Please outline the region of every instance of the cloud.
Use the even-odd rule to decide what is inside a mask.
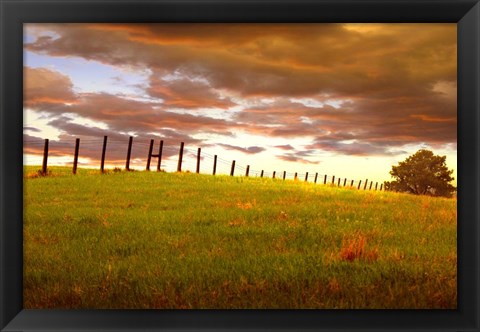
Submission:
[[[156,70],[175,72],[192,77],[203,77],[216,89],[228,89],[245,96],[263,95],[304,96],[323,92],[354,95],[369,93],[388,95],[396,94],[399,88],[414,91],[421,85],[427,85],[440,80],[453,81],[456,77],[456,33],[453,25],[438,25],[393,24],[383,25],[384,31],[378,29],[371,33],[359,33],[340,24],[206,24],[155,24],[149,25],[67,24],[47,25],[27,25],[29,29],[47,29],[57,34],[58,38],[44,36],[26,45],[26,49],[55,56],[69,56],[74,55],[116,66],[141,66]]]
[[[320,164],[320,160],[318,160],[318,151],[314,149],[310,149],[308,146],[303,149],[296,149],[288,145],[284,145],[282,149],[288,151],[283,153],[275,156],[279,159],[290,162],[294,162],[298,163],[315,165]]]
[[[223,97],[217,92],[209,87],[207,83],[199,81],[193,81],[186,78],[171,80],[162,79],[153,74],[151,74],[148,92],[152,98],[162,98],[164,107],[170,107],[187,109],[206,108],[220,108],[225,109],[236,105],[229,98]]]
[[[51,113],[51,117],[70,113],[107,124],[109,132],[134,132],[141,136],[152,134],[194,142],[194,134],[214,133],[222,135],[243,132],[274,138],[307,138],[312,140],[308,148],[348,155],[389,155],[407,145],[422,143],[441,146],[455,143],[457,138],[456,75],[456,24],[389,24],[352,24],[28,24],[25,31],[34,37],[33,42],[25,44],[25,51],[56,57],[78,57],[115,67],[146,70],[151,73],[147,86],[143,86],[144,100],[135,100],[121,96],[102,93],[75,94],[71,79],[62,73],[44,68],[25,68],[25,106]],[[213,118],[203,113],[206,108],[220,110],[221,116]],[[81,129],[71,125],[63,124],[64,131]],[[60,128],[62,124],[57,121],[51,124]],[[292,159],[296,156],[287,154],[282,157]]]
[[[288,154],[281,155],[277,155],[276,157],[282,160],[290,162],[300,163],[307,164],[311,164],[316,165],[321,163],[318,161],[311,161],[307,159],[303,158],[299,156],[294,153],[286,153]]]
[[[377,155],[395,155],[400,153],[390,152],[389,148],[384,146],[381,144],[365,143],[357,142],[347,143],[339,141],[329,140],[325,140],[317,139],[314,144],[306,146],[310,149],[315,149],[319,150],[332,152],[337,154],[348,155],[364,156]]]
[[[31,107],[51,107],[59,104],[72,103],[76,102],[77,97],[73,92],[73,85],[69,77],[59,72],[44,68],[36,68],[24,67],[24,88],[23,92],[24,100],[24,106]]]
[[[327,105],[316,107],[308,106],[284,99],[280,99],[273,103],[261,105],[247,109],[237,114],[236,119],[243,122],[269,124],[268,128],[258,128],[258,132],[263,132],[273,137],[312,137],[312,146],[317,149],[350,155],[364,155],[370,151],[378,155],[384,154],[389,156],[390,150],[406,145],[421,142],[444,145],[456,141],[456,113],[450,110],[456,110],[456,106],[444,100],[438,100],[431,96],[418,97],[414,96],[397,99],[393,98],[382,99],[358,98],[354,102],[348,101],[341,103],[338,108]],[[312,97],[320,104],[325,102],[325,98]],[[364,145],[351,144],[353,140],[360,142]]]
[[[227,144],[218,143],[218,144],[216,145],[221,146],[229,150],[235,150],[240,151],[247,154],[256,154],[265,151],[266,149],[262,147],[257,146],[243,147],[235,146]]]
[[[230,135],[236,124],[222,119],[215,119],[207,116],[176,113],[163,110],[164,105],[158,101],[143,101],[105,93],[92,93],[74,94],[68,77],[42,68],[33,70],[26,66],[25,70],[30,78],[26,83],[24,104],[33,110],[47,113],[52,119],[65,114],[75,114],[95,122],[101,122],[107,124],[110,135],[115,135],[115,132],[134,132],[140,135],[145,135],[152,132],[158,135],[171,135],[174,131],[184,133],[183,138],[199,132],[207,132]],[[70,123],[66,129],[66,123],[56,120],[50,122],[51,126],[76,133],[79,128]],[[45,85],[41,87],[41,81],[47,81]]]
[[[294,147],[288,144],[286,145],[278,145],[273,147],[284,150],[293,150],[294,148]]]
[[[39,132],[41,131],[37,128],[30,126],[24,126],[23,129],[24,131]]]

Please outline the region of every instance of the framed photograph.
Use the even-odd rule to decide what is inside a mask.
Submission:
[[[0,331],[59,330],[312,330],[479,331],[479,245],[480,5],[477,0],[451,0],[370,2],[359,0],[337,1],[24,1],[1,0],[1,116]]]

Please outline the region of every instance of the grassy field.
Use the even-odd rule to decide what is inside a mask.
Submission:
[[[112,172],[102,175],[96,170],[80,169],[76,177],[70,174],[70,168],[52,167],[50,176],[36,177],[38,167],[24,167],[24,308],[457,308],[456,200],[374,191],[338,188],[310,183],[254,178],[202,175],[186,173]]]

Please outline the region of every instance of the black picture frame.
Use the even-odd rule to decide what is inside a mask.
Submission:
[[[124,1],[88,0],[74,1],[39,0],[35,1],[0,0],[1,26],[0,157],[1,211],[0,232],[0,331],[134,330],[184,331],[189,330],[306,330],[333,331],[337,330],[426,331],[479,331],[479,253],[480,153],[479,149],[480,115],[480,7],[478,0],[402,0],[370,1],[359,0],[315,1],[274,0],[232,1],[216,0]],[[457,23],[458,29],[458,256],[458,308],[454,310],[70,310],[22,310],[22,280],[23,150],[22,141],[23,107],[22,103],[23,43],[23,24],[42,22],[323,22],[400,22]]]

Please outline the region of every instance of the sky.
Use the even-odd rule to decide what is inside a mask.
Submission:
[[[170,23],[166,24],[24,24],[24,164],[41,165],[44,139],[49,138],[49,165],[72,165],[75,138],[80,138],[79,166],[99,167],[103,137],[107,135],[106,167],[124,167],[129,136],[133,136],[132,168],[144,169],[150,140],[154,139],[154,153],[158,152],[160,139],[164,141],[162,168],[168,171],[176,170],[180,142],[185,142],[184,170],[195,170],[197,147],[202,151],[201,172],[211,172],[214,154],[219,158],[218,173],[229,173],[231,160],[236,160],[236,174],[242,173],[249,164],[252,176],[264,169],[266,177],[287,172],[287,177],[295,172],[333,176],[339,179],[381,181],[390,180],[391,167],[423,147],[446,157],[447,166],[453,170],[456,184],[457,142],[457,24],[185,24]],[[152,158],[152,168],[156,168],[157,158]]]

